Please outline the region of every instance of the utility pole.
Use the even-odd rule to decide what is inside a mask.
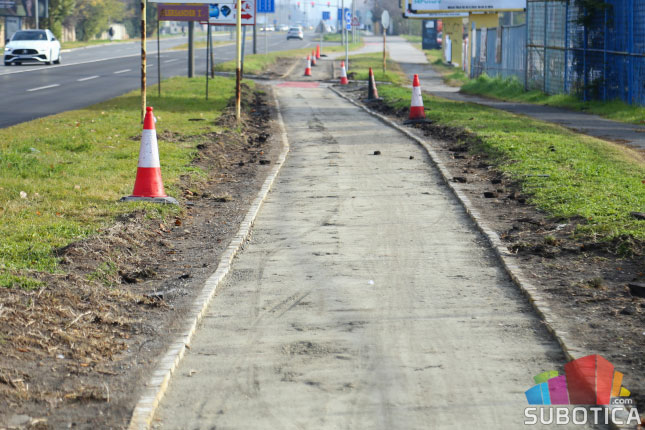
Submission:
[[[189,20],[188,25],[188,78],[194,78],[194,22]]]
[[[36,29],[39,29],[39,0],[36,0],[35,5],[35,23]]]

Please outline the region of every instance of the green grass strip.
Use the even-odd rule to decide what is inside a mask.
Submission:
[[[461,91],[470,94],[480,95],[501,100],[547,105],[595,114],[617,121],[635,124],[645,124],[645,107],[634,105],[629,105],[619,100],[606,102],[598,101],[581,101],[576,95],[548,95],[539,90],[525,91],[523,85],[515,78],[492,78],[484,74],[476,79],[467,81],[462,87]]]
[[[590,240],[605,241],[628,236],[641,240],[645,240],[645,221],[635,219],[629,213],[633,211],[643,211],[645,207],[645,163],[640,154],[625,147],[598,139],[574,133],[562,127],[478,105],[451,101],[424,94],[424,102],[427,116],[440,124],[467,130],[480,138],[482,143],[471,150],[487,155],[498,170],[507,174],[519,184],[523,192],[529,196],[531,204],[553,217],[566,218],[582,217],[587,221],[578,227],[577,234]],[[410,101],[410,90],[392,85],[384,85],[378,87],[379,95],[395,108],[408,108]]]
[[[305,57],[313,51],[314,48],[306,48],[291,50],[271,52],[267,54],[254,54],[245,56],[244,67],[244,73],[255,74],[259,74],[277,62],[279,58]],[[216,71],[235,72],[236,68],[236,64],[234,60],[221,63],[215,65]],[[344,47],[340,46],[323,46],[323,53],[338,52],[344,51]],[[355,50],[360,48],[363,43],[349,44],[349,50]]]
[[[26,287],[33,286],[27,278],[20,276],[30,271],[57,271],[57,261],[52,250],[97,233],[100,228],[111,224],[116,216],[144,207],[151,217],[162,217],[176,213],[179,209],[173,206],[136,203],[118,203],[119,198],[131,194],[136,172],[142,126],[140,119],[140,97],[137,91],[126,95],[82,109],[35,120],[0,130],[0,282],[0,286],[20,285]],[[190,164],[203,134],[220,128],[214,123],[234,93],[234,80],[218,77],[211,81],[209,101],[204,98],[205,78],[174,78],[163,82],[162,98],[155,97],[156,89],[150,88],[148,104],[153,107],[158,121],[156,125],[158,136],[166,132],[185,137],[168,142],[159,137],[159,150],[164,181],[168,195],[177,194],[176,181],[183,174],[204,175]],[[207,121],[188,121],[192,118],[202,118]]]
[[[385,81],[400,84],[407,82],[407,78],[400,67],[398,63],[390,60],[388,56],[386,59],[386,72],[383,74],[383,57],[381,52],[371,53],[354,55],[350,57],[350,72],[355,74],[353,79],[362,80],[367,80],[369,75],[369,67],[372,67],[376,81]]]

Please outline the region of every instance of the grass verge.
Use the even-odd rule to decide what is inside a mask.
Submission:
[[[529,198],[529,202],[554,218],[573,219],[580,217],[584,220],[578,226],[575,234],[597,241],[621,240],[627,237],[645,241],[645,222],[629,215],[633,211],[642,211],[645,206],[645,162],[641,155],[627,148],[601,140],[574,133],[561,127],[474,104],[461,103],[424,95],[427,116],[438,124],[465,130],[475,135],[479,141],[470,150],[486,155],[495,168],[511,177]],[[385,85],[378,88],[379,94],[388,104],[397,109],[409,107],[410,90],[392,85]],[[623,240],[624,245],[629,248],[629,240]],[[625,247],[624,252],[629,253],[629,249]]]
[[[629,105],[619,100],[606,102],[598,101],[583,102],[573,95],[548,95],[538,90],[525,92],[523,85],[515,78],[491,78],[486,75],[482,75],[476,79],[470,80],[462,86],[461,91],[470,94],[480,95],[506,101],[515,101],[560,107],[599,115],[617,121],[635,124],[645,124],[645,107],[634,105]]]
[[[397,62],[391,61],[388,57],[386,60],[386,72],[383,73],[382,68],[383,60],[382,53],[370,53],[366,54],[361,54],[350,56],[350,73],[353,74],[352,79],[363,80],[367,80],[369,75],[369,67],[372,67],[376,81],[385,81],[400,84],[406,82],[408,78],[405,75]]]
[[[441,75],[444,82],[448,85],[458,87],[462,86],[469,81],[468,76],[460,69],[447,64],[443,60],[443,55],[442,50],[438,49],[432,50],[424,50],[426,57],[436,71]]]
[[[0,243],[0,286],[30,288],[38,286],[27,276],[30,271],[56,272],[58,263],[54,250],[98,232],[118,216],[142,207],[150,217],[164,217],[178,213],[178,207],[137,203],[118,203],[119,198],[131,193],[136,172],[141,130],[140,115],[140,98],[137,91],[97,105],[36,120],[0,130],[0,234],[3,239]],[[190,174],[198,177],[204,173],[190,165],[201,135],[218,129],[213,120],[217,119],[233,94],[235,80],[218,77],[211,81],[211,95],[208,101],[204,100],[204,78],[175,78],[164,81],[162,98],[149,97],[148,102],[155,108],[162,171],[167,193],[171,196],[179,191],[174,186],[180,175]],[[164,135],[173,137],[171,143],[164,140]],[[196,118],[208,121],[190,121]]]
[[[279,58],[288,58],[304,56],[311,54],[313,48],[304,48],[300,49],[271,52],[267,54],[253,54],[245,56],[244,67],[244,73],[255,74],[259,74],[277,62]],[[223,63],[216,64],[215,68],[217,71],[234,72],[236,68],[235,61],[231,60]],[[337,52],[344,50],[343,46],[326,46],[322,49],[324,53]],[[362,43],[350,44],[349,51],[360,48],[362,45]]]

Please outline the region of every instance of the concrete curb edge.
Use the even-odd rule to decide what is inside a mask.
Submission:
[[[134,409],[128,426],[128,430],[145,430],[149,429],[159,404],[166,392],[171,378],[179,364],[220,284],[229,272],[233,260],[249,235],[253,224],[286,159],[288,153],[290,149],[286,131],[280,109],[279,102],[274,92],[273,96],[277,110],[277,119],[280,129],[280,138],[282,142],[282,148],[277,160],[250,207],[237,232],[221,256],[216,271],[207,279],[201,292],[195,299],[188,313],[185,326],[181,334],[176,337],[160,360],[147,383]]]
[[[378,119],[385,124],[404,134],[426,150],[434,166],[438,169],[441,176],[447,186],[455,196],[477,228],[489,243],[495,255],[502,264],[504,270],[516,285],[528,299],[532,307],[544,323],[545,327],[559,344],[567,359],[572,360],[584,356],[584,351],[578,348],[567,346],[570,342],[566,332],[558,329],[554,320],[549,314],[550,309],[547,303],[536,288],[523,273],[520,267],[511,260],[511,255],[508,250],[503,244],[498,234],[488,226],[470,200],[462,191],[456,188],[450,180],[451,176],[448,170],[444,165],[435,151],[426,141],[395,122],[357,102],[333,87],[328,87],[336,94]],[[612,409],[617,408],[618,412],[613,412],[617,416],[625,423],[628,413],[623,406],[606,406],[606,414],[612,415]],[[610,422],[610,428],[617,430],[625,430],[634,428]]]

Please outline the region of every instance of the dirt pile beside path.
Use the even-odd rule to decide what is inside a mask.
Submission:
[[[625,384],[633,393],[632,397],[639,405],[645,405],[645,278],[645,244],[630,237],[621,237],[607,242],[597,242],[593,238],[574,235],[577,226],[587,221],[581,217],[563,219],[550,217],[529,204],[529,197],[521,191],[519,185],[494,167],[493,162],[476,149],[482,143],[477,136],[465,130],[429,122],[412,126],[419,135],[431,138],[435,149],[452,175],[452,181],[468,194],[471,202],[485,219],[487,224],[497,232],[512,253],[516,254],[516,263],[540,290],[561,327],[579,347],[590,354],[597,353],[609,360],[625,375]],[[369,108],[385,114],[398,122],[407,119],[408,109],[394,109],[382,102],[369,102]],[[355,88],[346,93],[358,101],[366,90]]]
[[[140,390],[159,356],[164,352],[173,332],[206,279],[215,269],[217,257],[227,245],[260,187],[277,153],[271,139],[274,109],[269,96],[262,92],[253,93],[246,87],[243,125],[240,132],[235,130],[234,111],[229,107],[217,124],[229,127],[227,131],[190,136],[161,133],[158,139],[170,141],[184,140],[196,142],[196,154],[191,169],[202,168],[205,175],[184,175],[180,182],[182,211],[179,216],[164,220],[154,219],[141,210],[122,217],[93,237],[57,250],[60,263],[60,273],[33,273],[47,286],[38,290],[1,289],[0,295],[0,428],[122,428],[127,424]]]

